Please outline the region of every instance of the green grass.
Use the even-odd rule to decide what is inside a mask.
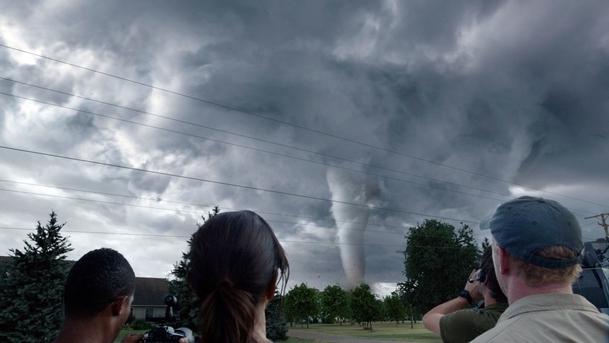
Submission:
[[[412,329],[410,323],[400,324],[396,326],[395,322],[374,322],[372,325],[373,331],[366,330],[358,325],[342,324],[344,325],[332,324],[310,324],[308,330],[305,325],[302,329],[300,324],[289,328],[288,337],[291,331],[306,331],[332,335],[361,338],[373,340],[383,340],[401,342],[442,342],[441,338],[425,329],[421,323],[414,324]],[[291,337],[285,341],[278,341],[277,343],[285,342],[286,343],[315,343],[315,340],[305,339]],[[123,330],[115,342],[119,343],[122,338],[127,334],[132,333],[143,333],[148,330]]]
[[[403,342],[442,342],[440,337],[425,329],[421,323],[414,324],[414,328],[411,328],[411,323],[399,324],[397,326],[395,322],[373,322],[372,326],[373,330],[366,330],[358,325],[342,324],[344,325],[332,324],[310,324],[308,330],[305,325],[303,329],[300,325],[296,325],[290,328],[290,331],[294,330],[309,331],[325,334],[361,338],[373,340],[383,340]]]
[[[115,341],[115,343],[120,343],[121,340],[125,335],[133,333],[144,333],[150,330],[127,330],[123,329]]]
[[[120,343],[120,342],[125,335],[133,333],[144,333],[150,330],[122,330],[121,332],[115,341],[115,343]],[[294,343],[312,343],[316,342],[314,340],[306,339],[302,339],[293,337],[285,341],[279,341],[277,342]]]

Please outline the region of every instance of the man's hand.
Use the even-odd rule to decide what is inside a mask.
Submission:
[[[468,278],[464,287],[464,289],[468,291],[474,302],[477,302],[484,299],[483,295],[479,292],[480,281],[469,282],[469,279],[474,279],[477,277],[478,271],[477,269],[474,269]]]
[[[138,343],[143,342],[144,336],[145,338],[144,334],[127,334],[121,341],[121,343]],[[186,339],[182,338],[179,341],[179,343],[188,343]]]
[[[127,334],[121,341],[121,343],[138,343],[143,341],[144,335],[142,334]]]

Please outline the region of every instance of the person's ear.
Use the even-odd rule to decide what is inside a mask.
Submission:
[[[497,251],[497,255],[498,261],[497,265],[499,268],[498,272],[497,269],[496,271],[503,275],[508,274],[510,271],[510,256],[509,252],[500,246],[496,246]]]
[[[129,310],[131,309],[126,309],[128,302],[128,296],[122,296],[117,299],[113,302],[111,304],[111,312],[113,316],[120,316],[123,312],[124,311]]]
[[[267,288],[265,292],[265,297],[269,302],[273,300],[275,296],[276,285],[278,277],[278,273],[276,270],[273,275],[273,277]]]

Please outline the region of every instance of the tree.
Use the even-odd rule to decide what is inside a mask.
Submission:
[[[283,340],[287,340],[288,338],[287,334],[288,330],[286,323],[284,314],[281,311],[282,296],[276,291],[274,299],[270,302],[265,309],[266,327],[266,335],[269,340],[274,341]]]
[[[310,288],[304,283],[293,287],[286,295],[284,299],[286,314],[286,316],[290,322],[294,320],[304,320],[307,324],[307,328],[309,328],[309,321],[318,315],[319,310],[318,305],[318,291],[314,288]]]
[[[178,298],[182,306],[178,314],[178,318],[176,322],[176,327],[187,327],[196,332],[198,311],[201,305],[201,301],[193,294],[190,288],[188,278],[188,266],[190,262],[190,248],[192,244],[192,236],[187,242],[187,251],[182,254],[182,259],[175,264],[171,273],[174,278],[168,282],[168,288],[170,293]],[[215,206],[208,214],[207,219],[211,218],[220,212],[219,206]],[[196,223],[197,229],[201,227],[206,220],[202,215],[203,223]]]
[[[482,243],[481,244],[481,251],[484,251],[487,247],[491,246],[491,244],[488,238],[489,237],[485,237]]]
[[[386,312],[387,317],[392,320],[396,320],[396,325],[398,325],[399,321],[404,319],[406,316],[406,309],[398,293],[394,291],[391,295],[384,298],[384,305]]]
[[[67,240],[61,235],[60,230],[65,224],[58,224],[55,212],[51,212],[49,222],[43,227],[39,221],[35,232],[27,235],[30,241],[24,240],[25,246],[23,251],[11,248],[9,256],[13,258],[6,267],[2,276],[2,287],[0,291],[0,342],[47,342],[55,338],[63,322],[63,292],[65,280],[69,269],[69,263],[65,261],[67,253],[73,250]]]
[[[425,220],[423,224],[416,227],[411,227],[406,237],[405,264],[405,275],[408,281],[400,286],[406,287],[412,304],[424,313],[436,305],[454,298],[462,287],[464,281],[477,266],[475,261],[480,255],[473,236],[473,230],[468,226],[463,224],[458,231],[452,225],[434,220]]]
[[[342,319],[350,315],[350,309],[347,292],[338,285],[328,285],[323,291],[321,295],[321,310],[322,316],[327,322],[334,323],[334,318],[339,318],[340,325],[342,325]]]
[[[371,330],[372,328],[372,320],[378,316],[379,309],[376,300],[376,296],[372,294],[370,286],[365,283],[358,286],[352,291],[351,308],[354,319],[359,322],[366,322]]]

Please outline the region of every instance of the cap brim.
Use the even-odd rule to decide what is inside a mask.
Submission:
[[[479,226],[480,230],[490,230],[490,223],[493,217],[493,215],[489,215],[485,217],[480,221]]]

